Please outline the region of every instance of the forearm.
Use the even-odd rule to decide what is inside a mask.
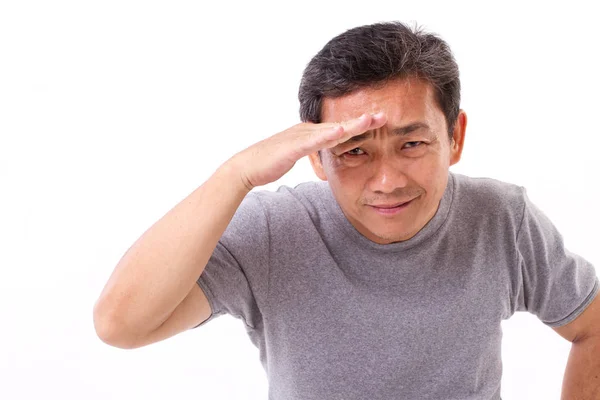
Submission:
[[[572,344],[563,380],[561,400],[600,400],[600,336],[596,336],[587,338]]]
[[[240,178],[238,167],[231,160],[222,166],[205,182],[150,227],[127,251],[119,261],[94,307],[94,320],[109,335],[143,336],[163,323],[187,295],[203,271],[219,240],[243,199],[249,191]]]

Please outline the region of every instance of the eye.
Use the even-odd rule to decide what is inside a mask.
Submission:
[[[364,154],[364,151],[362,149],[358,148],[355,148],[351,150],[343,154],[353,156],[358,156]],[[357,154],[356,151],[358,151],[363,152]]]
[[[413,141],[411,142],[407,142],[406,145],[411,145],[407,148],[414,148],[424,143],[421,141]]]

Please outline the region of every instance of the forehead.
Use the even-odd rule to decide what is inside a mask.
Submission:
[[[336,98],[324,98],[322,103],[321,116],[321,122],[339,122],[357,117],[366,112],[373,112],[384,111],[388,116],[388,120],[393,120],[426,119],[433,118],[435,113],[441,113],[435,102],[435,93],[431,84],[416,78],[404,78],[393,80],[378,88],[363,88],[346,95]]]

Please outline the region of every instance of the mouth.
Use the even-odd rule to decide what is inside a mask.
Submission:
[[[411,199],[411,200],[404,202],[387,204],[367,205],[376,212],[381,215],[394,215],[401,212],[409,207],[415,199]]]
[[[372,205],[370,206],[378,208],[387,209],[394,208],[408,203],[413,200],[409,200],[409,201],[402,202],[391,204]]]

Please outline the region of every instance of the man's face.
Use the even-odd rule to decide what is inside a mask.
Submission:
[[[325,98],[322,105],[322,122],[339,122],[357,117],[364,113],[384,111],[388,121],[381,128],[366,132],[366,137],[357,141],[350,140],[335,147],[321,151],[321,160],[316,152],[309,156],[315,173],[323,180],[327,180],[334,195],[346,217],[358,231],[373,242],[384,244],[407,240],[417,234],[435,214],[447,184],[449,166],[459,161],[463,146],[467,115],[462,110],[457,121],[452,142],[448,138],[447,124],[443,113],[434,100],[434,88],[426,82],[413,78],[392,80],[380,89],[365,88],[338,98]],[[404,206],[386,209],[374,206],[388,207],[408,201]]]

